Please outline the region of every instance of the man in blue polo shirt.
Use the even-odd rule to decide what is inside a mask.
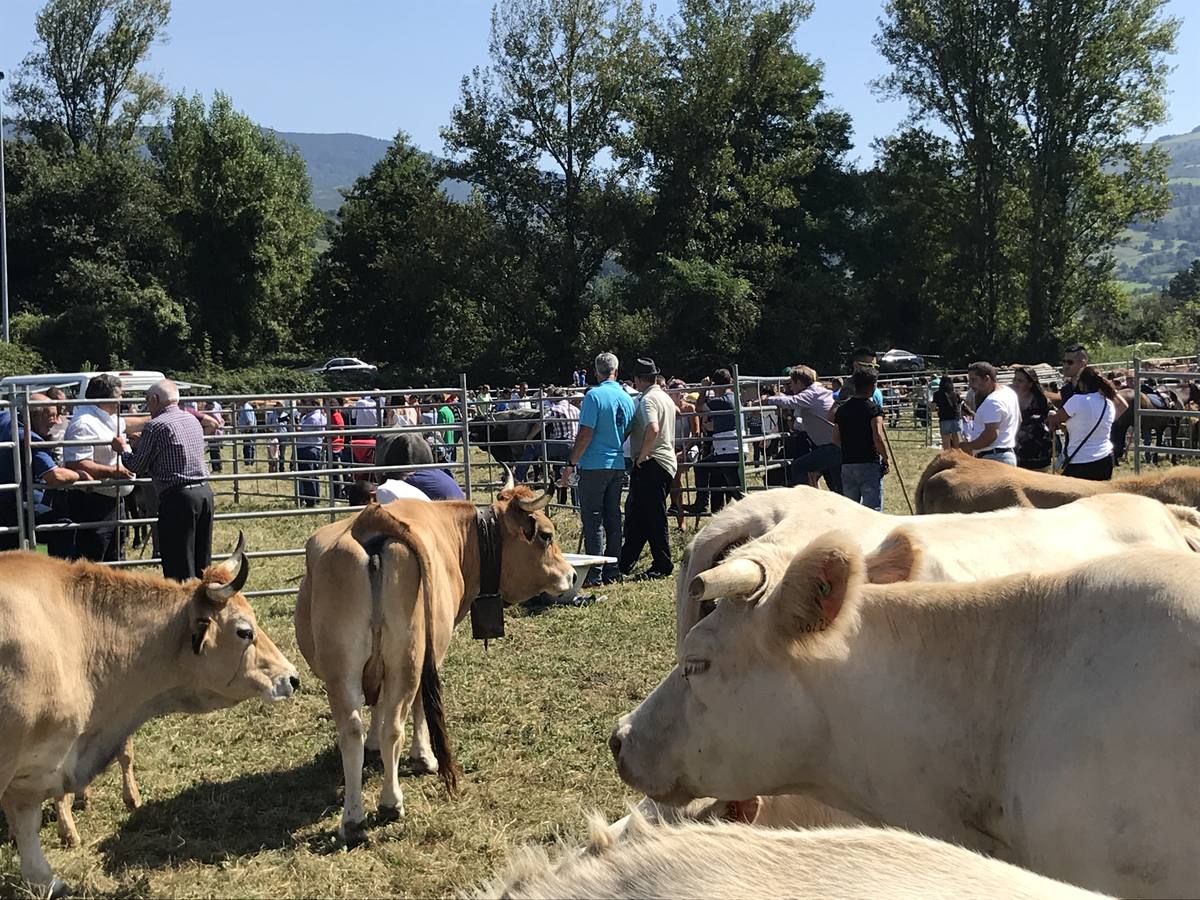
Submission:
[[[34,483],[49,487],[61,487],[89,476],[71,469],[57,466],[54,459],[45,448],[33,448],[31,454],[32,479]],[[22,469],[22,482],[17,491],[0,491],[0,526],[12,527],[17,524],[16,504],[24,501],[27,481],[31,473]],[[47,434],[60,418],[57,406],[31,406],[29,414],[31,428],[29,440],[36,442],[46,440],[40,435]],[[0,485],[15,485],[14,454],[22,451],[18,448],[0,449]],[[50,533],[48,547],[51,555],[67,557],[74,543],[72,531]],[[57,518],[41,505],[42,491],[38,488],[34,493],[37,523],[45,524]],[[7,410],[0,410],[0,441],[11,441],[11,413]],[[0,534],[0,550],[15,549],[20,545],[16,533]],[[46,401],[50,399],[44,394],[36,393],[29,396],[29,401]],[[18,442],[25,442],[24,429],[18,427]]]
[[[618,359],[613,353],[603,352],[594,359],[598,384],[585,395],[580,410],[578,433],[562,473],[564,485],[578,466],[578,493],[586,554],[619,558],[622,540],[621,493],[624,470],[623,441],[636,407],[618,381]],[[609,583],[619,578],[618,564],[614,562],[604,566],[600,581]],[[598,581],[592,574],[584,584],[594,586]]]

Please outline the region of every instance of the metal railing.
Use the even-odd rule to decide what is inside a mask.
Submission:
[[[1179,380],[1183,382],[1200,381],[1200,365],[1194,365],[1191,371],[1167,370],[1160,367],[1145,368],[1141,360],[1135,359],[1133,363],[1132,381],[1133,395],[1132,443],[1130,449],[1133,455],[1134,472],[1140,475],[1143,456],[1152,454],[1173,456],[1200,457],[1200,446],[1177,446],[1177,440],[1168,446],[1143,444],[1143,419],[1176,419],[1180,421],[1200,419],[1200,410],[1145,408],[1142,403],[1143,392],[1142,388],[1146,378],[1153,378],[1156,382],[1164,378]]]

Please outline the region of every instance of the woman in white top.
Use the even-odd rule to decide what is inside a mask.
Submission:
[[[1075,393],[1067,400],[1062,409],[1051,414],[1048,421],[1052,429],[1065,423],[1068,438],[1063,450],[1064,474],[1074,477],[1102,481],[1111,479],[1113,472],[1113,448],[1111,433],[1116,414],[1115,402],[1118,397],[1114,386],[1093,367],[1088,365],[1077,376]]]

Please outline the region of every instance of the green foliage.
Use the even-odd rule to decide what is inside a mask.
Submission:
[[[262,131],[247,117],[235,111],[229,98],[217,92],[209,108],[199,96],[175,98],[167,128],[156,129],[148,142],[162,189],[166,220],[173,226],[179,254],[168,284],[172,292],[185,305],[196,332],[209,335],[225,362],[238,365],[291,346],[296,317],[315,259],[314,238],[322,219],[309,200],[309,184],[303,161],[294,150]]]
[[[178,373],[179,380],[210,385],[214,393],[227,394],[256,394],[321,392],[334,389],[323,375],[275,365],[259,365],[251,367],[226,369],[218,367],[204,368]]]
[[[0,342],[0,378],[17,375],[35,374],[46,370],[47,366],[45,360],[37,350],[25,343],[14,340],[8,343]]]
[[[24,59],[11,89],[11,98],[17,109],[18,125],[46,148],[67,149],[77,152],[86,147],[100,153],[127,148],[135,143],[139,126],[162,107],[167,93],[160,83],[138,69],[156,42],[161,40],[170,16],[170,0],[49,0],[34,22],[40,46]]]

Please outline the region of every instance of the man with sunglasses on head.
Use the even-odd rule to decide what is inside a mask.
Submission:
[[[877,356],[875,352],[866,347],[857,347],[852,354],[852,372],[865,371],[870,371],[878,374]],[[846,379],[836,391],[834,397],[835,404],[839,405],[853,398],[855,393],[850,379]],[[881,391],[877,386],[870,398],[882,411],[884,408],[884,399]]]

